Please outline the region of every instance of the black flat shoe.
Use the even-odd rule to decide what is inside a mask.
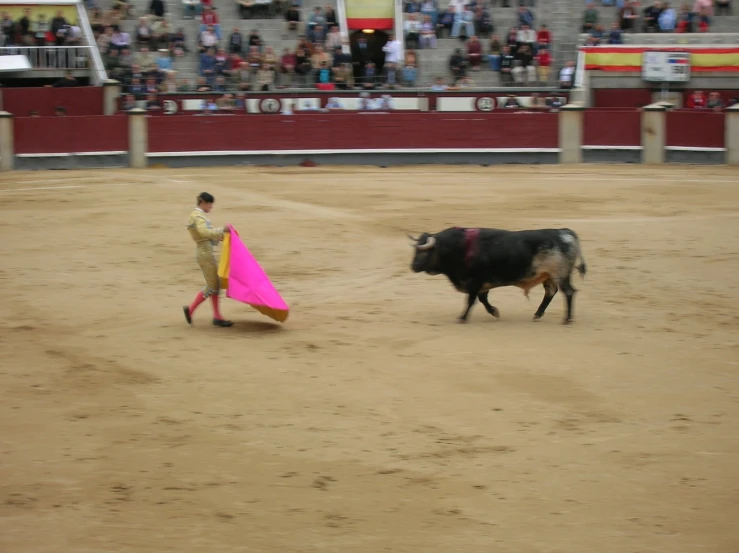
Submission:
[[[187,306],[183,306],[183,309],[186,320],[189,325],[193,324],[192,323],[192,320],[189,311],[189,307]]]
[[[233,326],[233,322],[229,320],[217,319],[213,318],[213,325],[223,327],[228,327]]]

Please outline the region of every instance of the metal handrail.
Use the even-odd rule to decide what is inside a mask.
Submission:
[[[97,48],[86,45],[84,46],[16,46],[0,47],[0,55],[23,55],[27,57],[32,67],[32,70],[64,70],[85,69],[90,68],[90,51]]]

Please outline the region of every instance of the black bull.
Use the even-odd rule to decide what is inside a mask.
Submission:
[[[587,272],[578,237],[571,229],[545,229],[514,231],[489,228],[468,229],[452,227],[435,234],[423,233],[417,238],[410,236],[415,252],[411,267],[415,273],[424,272],[433,275],[444,274],[457,290],[468,295],[467,306],[459,318],[459,322],[466,322],[471,309],[478,298],[490,315],[499,317],[499,310],[488,302],[488,290],[506,286],[515,286],[523,289],[527,298],[530,289],[540,284],[544,287],[545,295],[534,316],[534,321],[541,318],[558,290],[562,290],[566,298],[566,308],[565,324],[572,322],[575,289],[569,280],[575,267],[582,276]],[[574,267],[579,256],[581,263]]]

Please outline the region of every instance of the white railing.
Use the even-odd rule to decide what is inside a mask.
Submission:
[[[404,64],[405,43],[404,30],[404,4],[403,0],[395,0],[394,21],[394,30],[395,38],[398,42],[399,46],[398,59],[401,66]]]
[[[83,35],[85,43],[93,46],[90,52],[90,57],[92,62],[90,66],[91,72],[91,78],[90,80],[92,85],[102,85],[107,79],[107,75],[104,62],[100,53],[97,47],[96,40],[88,18],[84,3],[80,1],[77,4],[77,9],[79,25]]]
[[[91,50],[98,50],[89,46],[13,46],[13,47],[0,47],[0,55],[22,55],[27,57],[34,71],[39,70],[70,70],[91,68]]]
[[[342,50],[346,55],[351,53],[350,41],[346,11],[345,0],[337,0],[337,17],[339,25],[340,33],[342,40]]]

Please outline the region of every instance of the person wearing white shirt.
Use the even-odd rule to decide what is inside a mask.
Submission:
[[[412,13],[408,15],[408,19],[404,23],[404,29],[406,45],[410,48],[419,48],[419,40],[422,27],[421,23],[417,18],[416,14]]]
[[[387,80],[387,84],[393,87],[396,83],[396,75],[400,54],[400,42],[396,40],[393,33],[391,32],[388,40],[382,48],[385,54],[385,68]]]
[[[574,74],[574,61],[568,61],[565,67],[564,66],[560,72],[559,79],[560,86],[563,88],[571,88],[573,84]]]

